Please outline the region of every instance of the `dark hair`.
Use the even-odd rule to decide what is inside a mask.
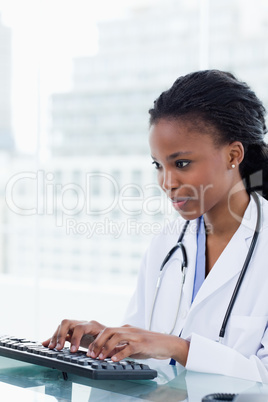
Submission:
[[[268,146],[264,141],[264,137],[267,131],[265,123],[265,109],[262,103],[246,83],[239,81],[230,73],[217,70],[206,70],[191,73],[185,76],[179,77],[174,83],[171,88],[164,92],[155,100],[153,108],[149,110],[151,125],[157,123],[159,119],[174,119],[181,118],[190,120],[195,124],[201,124],[216,128],[215,139],[218,143],[230,143],[234,141],[239,141],[244,145],[245,156],[239,167],[241,176],[245,183],[247,191],[261,190],[263,196],[268,200]],[[258,177],[257,171],[262,173],[262,178]],[[257,179],[261,183],[253,183]]]

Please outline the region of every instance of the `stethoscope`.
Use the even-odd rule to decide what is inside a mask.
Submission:
[[[188,262],[187,255],[185,247],[182,242],[186,231],[190,221],[188,219],[184,225],[178,240],[176,244],[169,252],[164,259],[161,265],[154,296],[150,317],[149,322],[149,330],[151,330],[152,325],[152,321],[157,300],[163,277],[165,272],[164,268],[170,259],[177,249],[181,249],[182,257],[181,273],[182,271],[178,303],[175,317],[172,328],[169,334],[172,334],[175,328],[179,312],[181,301],[183,286],[185,281],[186,271],[188,266]],[[257,194],[253,191],[252,195],[256,203],[257,207],[257,219],[254,234],[246,257],[241,271],[234,290],[225,314],[219,334],[219,341],[221,341],[224,337],[227,324],[236,299],[244,277],[250,262],[259,235],[261,224],[262,213],[260,200]]]

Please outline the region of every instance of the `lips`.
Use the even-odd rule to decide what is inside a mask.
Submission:
[[[182,209],[186,203],[187,203],[189,199],[187,198],[182,198],[184,199],[178,198],[175,198],[171,199],[173,205],[175,209]]]

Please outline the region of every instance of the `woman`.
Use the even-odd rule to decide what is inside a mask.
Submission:
[[[214,70],[193,73],[179,78],[170,89],[161,94],[150,111],[150,145],[153,162],[157,170],[159,183],[180,215],[173,225],[166,227],[160,235],[154,239],[144,258],[139,275],[137,289],[129,305],[125,319],[127,325],[117,328],[108,328],[97,322],[62,321],[52,338],[44,342],[45,347],[62,349],[65,340],[71,341],[71,350],[76,352],[80,344],[89,348],[88,353],[91,357],[103,359],[110,355],[115,362],[126,357],[143,358],[171,359],[191,370],[224,374],[251,380],[268,382],[268,331],[267,327],[268,307],[267,297],[268,283],[268,265],[266,258],[268,239],[268,203],[262,196],[252,197],[251,179],[253,174],[262,175],[262,195],[267,198],[267,170],[268,150],[264,140],[266,129],[264,118],[265,111],[261,102],[246,84],[238,81],[232,74]],[[224,329],[222,324],[241,271],[247,257],[250,261]],[[161,286],[155,291],[162,261],[178,241],[179,236],[187,253],[185,257],[182,247],[178,247],[163,267]],[[256,201],[259,201],[262,216],[256,244],[251,257],[249,253],[258,217]],[[181,267],[187,258],[184,280]],[[93,342],[89,343],[89,334],[94,336]],[[180,281],[185,283],[180,291]]]

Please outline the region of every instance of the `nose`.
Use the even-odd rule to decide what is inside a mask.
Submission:
[[[180,186],[180,182],[179,182],[176,174],[169,169],[163,171],[162,181],[160,184],[162,188],[165,192],[171,192],[171,191],[176,189]]]

